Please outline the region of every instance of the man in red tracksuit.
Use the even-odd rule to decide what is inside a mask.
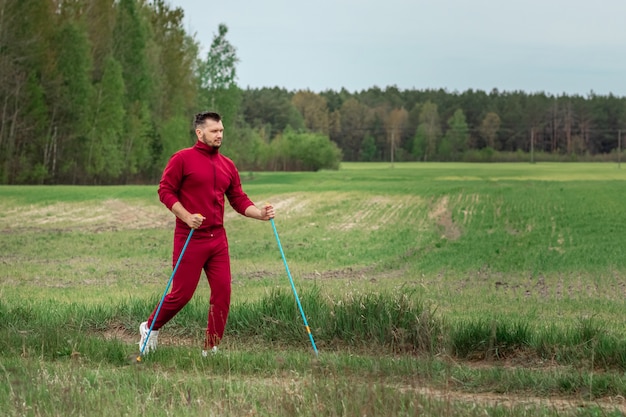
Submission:
[[[193,147],[180,150],[172,156],[164,170],[158,190],[160,201],[176,215],[176,223],[174,235],[173,265],[175,265],[191,229],[195,229],[173,279],[171,291],[165,297],[154,324],[152,324],[158,305],[147,320],[140,325],[141,340],[139,344],[140,351],[145,344],[144,354],[156,348],[159,329],[175,316],[191,299],[198,284],[202,270],[206,273],[211,292],[205,343],[202,353],[204,357],[209,352],[215,353],[224,332],[230,306],[231,286],[230,261],[227,238],[223,223],[225,196],[234,210],[245,216],[266,221],[274,217],[274,208],[269,204],[261,208],[256,207],[242,189],[238,172],[233,162],[219,153],[224,130],[220,115],[212,112],[196,114],[194,123],[197,142]]]

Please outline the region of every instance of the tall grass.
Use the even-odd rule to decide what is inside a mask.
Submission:
[[[601,324],[587,320],[572,328],[550,328],[546,330],[533,330],[529,322],[514,323],[480,320],[459,322],[450,327],[419,299],[407,293],[350,295],[342,298],[326,299],[317,292],[305,292],[300,299],[311,324],[312,333],[319,346],[327,350],[338,351],[344,348],[365,352],[428,355],[450,355],[460,359],[510,359],[516,357],[529,361],[550,360],[554,363],[603,370],[626,371],[626,342],[607,333]],[[35,356],[51,359],[80,355],[117,364],[125,362],[124,347],[118,343],[102,344],[81,335],[98,335],[111,328],[122,328],[133,335],[138,325],[137,318],[150,309],[158,300],[131,299],[114,305],[91,305],[20,301],[11,306],[0,303],[3,320],[0,324],[0,351],[25,356]],[[259,300],[234,306],[228,322],[229,337],[243,344],[247,339],[266,346],[296,347],[303,350],[308,344],[302,319],[292,294],[275,290]],[[200,345],[207,316],[207,305],[194,300],[167,327],[170,334]]]

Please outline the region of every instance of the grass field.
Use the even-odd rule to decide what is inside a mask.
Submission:
[[[271,201],[277,209],[276,226],[320,354],[316,359],[300,318],[270,224],[240,217],[228,207],[225,220],[231,249],[233,277],[233,306],[221,354],[208,360],[198,355],[209,295],[207,283],[202,281],[192,302],[161,332],[159,350],[139,365],[130,363],[137,350],[137,327],[160,298],[171,272],[173,216],[158,201],[155,186],[70,187],[0,187],[0,381],[0,402],[9,416],[96,415],[410,415],[622,415],[626,410],[626,281],[625,171],[614,164],[384,164],[343,164],[340,170],[311,173],[242,173],[245,190],[256,203]]]

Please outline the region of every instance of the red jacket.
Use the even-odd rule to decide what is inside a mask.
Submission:
[[[165,168],[159,185],[158,194],[161,202],[170,210],[175,203],[179,202],[192,214],[198,213],[203,215],[206,219],[197,231],[208,231],[217,228],[223,227],[224,204],[226,196],[234,210],[241,214],[253,203],[242,190],[239,174],[233,161],[219,153],[219,150],[208,146],[199,140],[193,147],[180,150],[173,155]],[[176,227],[189,230],[188,226],[181,220],[176,218]]]

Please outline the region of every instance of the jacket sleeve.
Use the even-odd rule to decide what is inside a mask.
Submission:
[[[183,176],[183,161],[181,155],[177,153],[171,157],[163,172],[162,177],[159,184],[158,193],[160,201],[170,210],[175,203],[179,201],[178,191],[179,191]]]
[[[231,169],[232,179],[231,183],[229,187],[226,191],[226,195],[230,204],[235,211],[242,215],[244,215],[247,208],[255,204],[249,199],[249,198],[242,188],[239,174],[234,164],[231,161]]]

